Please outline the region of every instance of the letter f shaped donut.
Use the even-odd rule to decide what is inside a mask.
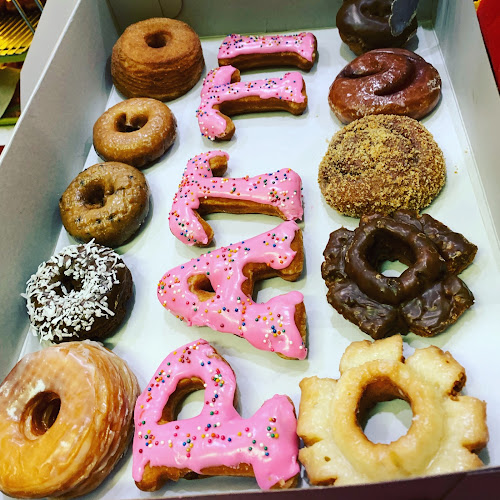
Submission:
[[[253,417],[244,420],[233,407],[236,385],[235,376],[230,366],[205,340],[201,339],[196,342],[179,348],[168,356],[161,364],[146,389],[137,400],[134,417],[136,426],[133,447],[133,478],[140,489],[147,491],[157,491],[167,479],[177,480],[181,477],[228,475],[237,476],[255,476],[261,489],[293,487],[300,468],[297,460],[298,450],[298,439],[296,433],[296,421],[293,404],[286,395],[277,395],[266,401]],[[205,388],[205,404],[200,415],[184,420],[175,420],[176,407],[188,393]]]

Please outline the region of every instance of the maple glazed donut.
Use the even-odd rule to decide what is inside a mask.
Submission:
[[[348,123],[365,115],[378,114],[385,114],[404,115],[418,120],[431,112],[438,103],[441,93],[441,80],[439,74],[435,68],[421,57],[405,49],[388,49],[372,50],[358,57],[344,67],[331,85],[328,98],[329,106],[342,123]]]
[[[336,24],[341,38],[356,55],[378,48],[402,47],[416,34],[418,23],[415,15],[407,27],[397,36],[393,36],[389,22],[393,0],[344,0],[336,16]]]
[[[318,183],[327,203],[342,214],[354,217],[372,213],[389,214],[399,209],[421,210],[432,202],[445,184],[446,170],[443,154],[430,133],[417,121],[406,116],[390,115],[368,115],[347,125],[333,136],[326,153],[319,166]]]
[[[23,357],[10,372],[0,387],[0,490],[10,496],[26,498],[57,497],[71,498],[91,492],[105,479],[125,452],[133,435],[133,409],[139,390],[137,379],[123,360],[96,342],[72,342],[50,347]]]
[[[287,395],[276,395],[264,402],[252,417],[243,419],[234,407],[237,388],[235,374],[229,365],[207,341],[200,339],[195,342],[180,347],[168,355],[158,368],[147,387],[139,397],[134,411],[135,429],[133,448],[133,478],[140,489],[146,491],[157,491],[167,480],[190,479],[208,476],[232,476],[255,477],[261,489],[282,489],[296,486],[301,466],[297,463],[298,443],[294,405]],[[204,390],[205,403],[199,415],[188,419],[175,420],[180,406],[187,395],[198,390]]]
[[[28,279],[25,296],[32,330],[42,339],[58,343],[71,340],[102,339],[111,335],[122,322],[127,311],[127,303],[132,294],[133,283],[131,273],[118,254],[108,248],[90,242],[83,245],[72,245],[65,248],[40,265],[37,272]]]
[[[152,18],[134,24],[128,27],[120,37],[113,48],[111,62],[111,71],[114,84],[119,91],[127,97],[149,97],[164,101],[172,100],[185,94],[199,81],[204,65],[203,54],[199,38],[192,28],[183,22],[177,20],[165,18]]]
[[[97,243],[111,247],[116,247],[126,242],[139,228],[149,212],[149,188],[144,175],[137,169],[127,164],[116,162],[108,162],[93,165],[79,174],[70,184],[61,197],[59,204],[60,213],[63,224],[68,233],[80,240],[86,242],[93,240]]]
[[[384,340],[354,342],[348,346],[340,361],[340,376],[338,380],[314,377],[303,379],[300,384],[302,393],[299,412],[297,432],[306,446],[300,450],[299,459],[305,467],[310,482],[315,485],[344,485],[403,479],[412,477],[472,470],[484,465],[476,454],[485,447],[489,439],[486,418],[486,403],[476,398],[459,394],[466,383],[466,371],[450,354],[434,346],[418,349],[405,360],[403,356],[403,342],[399,335]],[[408,432],[398,439],[387,444],[373,442],[363,433],[362,423],[369,409],[379,402],[401,399],[410,404],[413,415]]]
[[[158,100],[147,98],[133,98],[121,102],[112,107],[102,114],[95,123],[93,129],[93,142],[96,152],[106,161],[121,162],[139,168],[146,166],[164,154],[167,149],[172,145],[176,137],[176,121],[174,116],[166,105]]]

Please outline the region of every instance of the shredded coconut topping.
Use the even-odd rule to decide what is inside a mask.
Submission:
[[[81,331],[90,331],[96,317],[108,318],[115,315],[112,309],[114,304],[109,305],[107,296],[115,285],[121,284],[118,278],[118,269],[126,267],[119,255],[109,248],[95,244],[93,240],[87,244],[68,246],[39,266],[37,272],[28,279],[26,293],[21,295],[27,300],[27,308],[33,333],[40,336],[40,340],[53,341],[55,337],[61,340]]]

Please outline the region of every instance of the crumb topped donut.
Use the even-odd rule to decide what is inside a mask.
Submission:
[[[389,21],[393,0],[344,0],[336,16],[336,23],[341,38],[356,55],[378,48],[403,47],[416,33],[418,25],[416,15],[400,35],[393,36]]]
[[[0,386],[0,490],[10,496],[22,498],[62,497],[69,498],[83,495],[95,489],[103,482],[126,451],[133,433],[133,409],[139,390],[137,380],[125,361],[96,342],[68,342],[26,355],[15,366]]]
[[[191,27],[181,21],[165,18],[152,18],[134,24],[128,27],[117,41],[112,51],[111,70],[113,81],[117,89],[127,97],[149,97],[164,101],[172,100],[185,94],[199,81],[204,65],[204,60],[200,41],[198,36]]]
[[[112,161],[121,162],[139,168],[146,166],[164,154],[167,149],[172,145],[176,137],[176,121],[168,106],[158,100],[147,98],[132,98],[119,103],[109,109],[99,117],[93,128],[93,142],[96,152],[106,161]]]
[[[327,203],[344,215],[356,217],[371,213],[389,214],[399,209],[420,210],[430,204],[444,186],[446,174],[446,169],[443,154],[430,133],[417,121],[409,117],[392,115],[370,115],[355,121],[345,127],[335,134],[319,167],[318,182]]]
[[[111,247],[116,247],[126,242],[139,228],[149,212],[149,188],[144,174],[132,166],[117,162],[108,162],[93,165],[79,174],[70,184],[62,196],[59,202],[60,215],[65,229],[74,237],[85,242],[93,240],[97,243]]]
[[[40,265],[37,271],[28,281],[25,295],[32,331],[42,339],[58,343],[71,340],[100,339],[110,336],[122,322],[127,311],[127,303],[132,294],[133,283],[131,273],[119,255],[110,249],[89,241],[86,245],[73,245],[67,247]]]

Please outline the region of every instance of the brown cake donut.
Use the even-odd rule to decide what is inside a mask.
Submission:
[[[166,105],[157,100],[148,98],[133,98],[120,102],[103,113],[95,123],[93,129],[93,142],[96,152],[106,161],[122,162],[140,169],[160,157],[174,142],[176,135],[176,121],[174,116]]]
[[[415,35],[418,26],[416,16],[414,16],[410,23],[400,35],[394,36],[391,31],[389,20],[393,0],[344,0],[336,16],[336,24],[341,38],[356,55],[378,48],[403,47],[411,37]]]
[[[81,172],[70,184],[59,201],[59,205],[62,222],[67,231],[74,237],[86,242],[93,240],[100,244],[112,247],[118,246],[125,242],[137,231],[147,215],[149,210],[149,189],[144,175],[134,167],[119,162],[109,162],[96,164]]]
[[[358,57],[344,67],[331,85],[328,98],[329,106],[342,123],[347,123],[367,115],[376,114],[387,114],[404,115],[416,119],[420,119],[432,111],[439,101],[441,90],[441,80],[439,74],[435,68],[418,55],[404,49],[388,49],[373,50]]]
[[[401,208],[416,210],[420,210],[430,204],[440,191],[445,182],[446,170],[442,152],[430,133],[416,120],[404,116],[390,115],[370,115],[353,122],[335,134],[319,167],[318,181],[322,192],[328,204],[343,214],[356,217],[371,213],[389,214]]]
[[[140,391],[137,380],[125,361],[96,342],[68,342],[26,355],[13,368],[0,387],[0,490],[11,496],[21,498],[71,498],[83,495],[95,489],[103,482],[126,451],[133,433],[133,410],[137,396]]]
[[[127,311],[127,303],[132,294],[133,283],[131,273],[118,254],[106,247],[90,242],[84,245],[70,245],[40,265],[36,273],[28,280],[25,296],[32,330],[43,340],[49,340],[57,343],[70,340],[101,339],[110,336],[122,322]]]
[[[177,20],[165,18],[152,18],[134,24],[128,27],[117,41],[112,51],[111,70],[113,81],[117,89],[127,97],[149,97],[164,101],[172,100],[185,94],[196,84],[201,75],[204,63],[201,45],[198,35],[186,24]]]
[[[358,228],[353,231],[342,228],[332,233],[324,253],[325,260],[322,265],[322,275],[329,289],[327,296],[329,302],[339,313],[375,339],[381,338],[397,333],[405,334],[409,331],[425,337],[435,336],[457,320],[474,303],[474,297],[467,287],[456,275],[466,268],[475,257],[477,247],[460,234],[452,231],[445,225],[426,214],[420,217],[416,212],[401,210],[390,216],[374,215],[363,217]],[[387,277],[381,273],[381,264],[387,260],[391,261],[398,260],[409,267],[398,277]]]

